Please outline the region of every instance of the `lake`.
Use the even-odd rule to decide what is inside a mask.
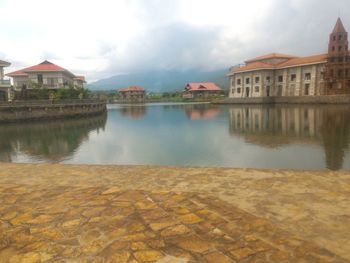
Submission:
[[[0,162],[35,162],[85,164],[126,164],[149,165],[208,166],[234,167],[247,168],[329,169],[337,170],[350,168],[349,144],[350,126],[350,105],[324,106],[218,106],[207,104],[149,104],[147,105],[108,105],[108,115],[83,119],[75,119],[16,124],[1,124],[0,129]]]

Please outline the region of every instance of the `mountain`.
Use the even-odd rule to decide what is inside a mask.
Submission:
[[[95,82],[88,84],[88,88],[91,90],[113,90],[129,86],[140,86],[145,88],[149,92],[166,92],[179,90],[183,89],[188,82],[214,82],[224,89],[228,89],[227,69],[220,70],[205,72],[196,70],[180,71],[156,71],[140,72],[113,76],[109,78],[99,80]]]

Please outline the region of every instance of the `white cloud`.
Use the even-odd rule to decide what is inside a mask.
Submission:
[[[346,0],[333,1],[329,0],[316,1],[288,0],[200,0],[73,0],[48,1],[44,0],[0,0],[0,22],[2,29],[0,33],[0,50],[3,55],[0,59],[6,59],[13,63],[11,70],[35,64],[47,58],[74,72],[85,74],[89,81],[136,69],[155,68],[198,68],[213,69],[229,66],[261,53],[274,51],[295,53],[300,55],[323,52],[326,48],[328,35],[340,11],[345,26],[350,28],[350,2]]]

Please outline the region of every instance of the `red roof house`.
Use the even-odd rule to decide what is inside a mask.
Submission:
[[[205,82],[201,83],[189,83],[187,84],[183,93],[183,97],[187,98],[200,97],[202,96],[205,97],[212,95],[216,95],[222,93],[223,90],[217,85],[215,83],[211,82]]]
[[[117,90],[120,99],[124,101],[129,101],[140,102],[144,101],[146,93],[145,89],[141,87],[135,86],[129,86],[131,87],[124,88]]]
[[[62,87],[69,87],[67,86],[75,87],[75,80],[79,79],[80,83],[81,81],[85,82],[85,77],[81,76],[77,76],[68,70],[49,61],[46,60],[41,63],[30,67],[25,68],[6,74],[8,76],[13,78],[14,86],[16,88],[20,88],[24,87],[31,88],[34,82],[43,87],[51,89],[56,89]],[[78,88],[83,86],[79,85]]]

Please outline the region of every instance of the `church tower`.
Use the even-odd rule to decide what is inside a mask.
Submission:
[[[346,31],[340,18],[338,18],[335,26],[331,34],[330,34],[328,50],[328,56],[325,73],[326,95],[346,94],[350,94],[350,56],[348,44],[348,34]]]

